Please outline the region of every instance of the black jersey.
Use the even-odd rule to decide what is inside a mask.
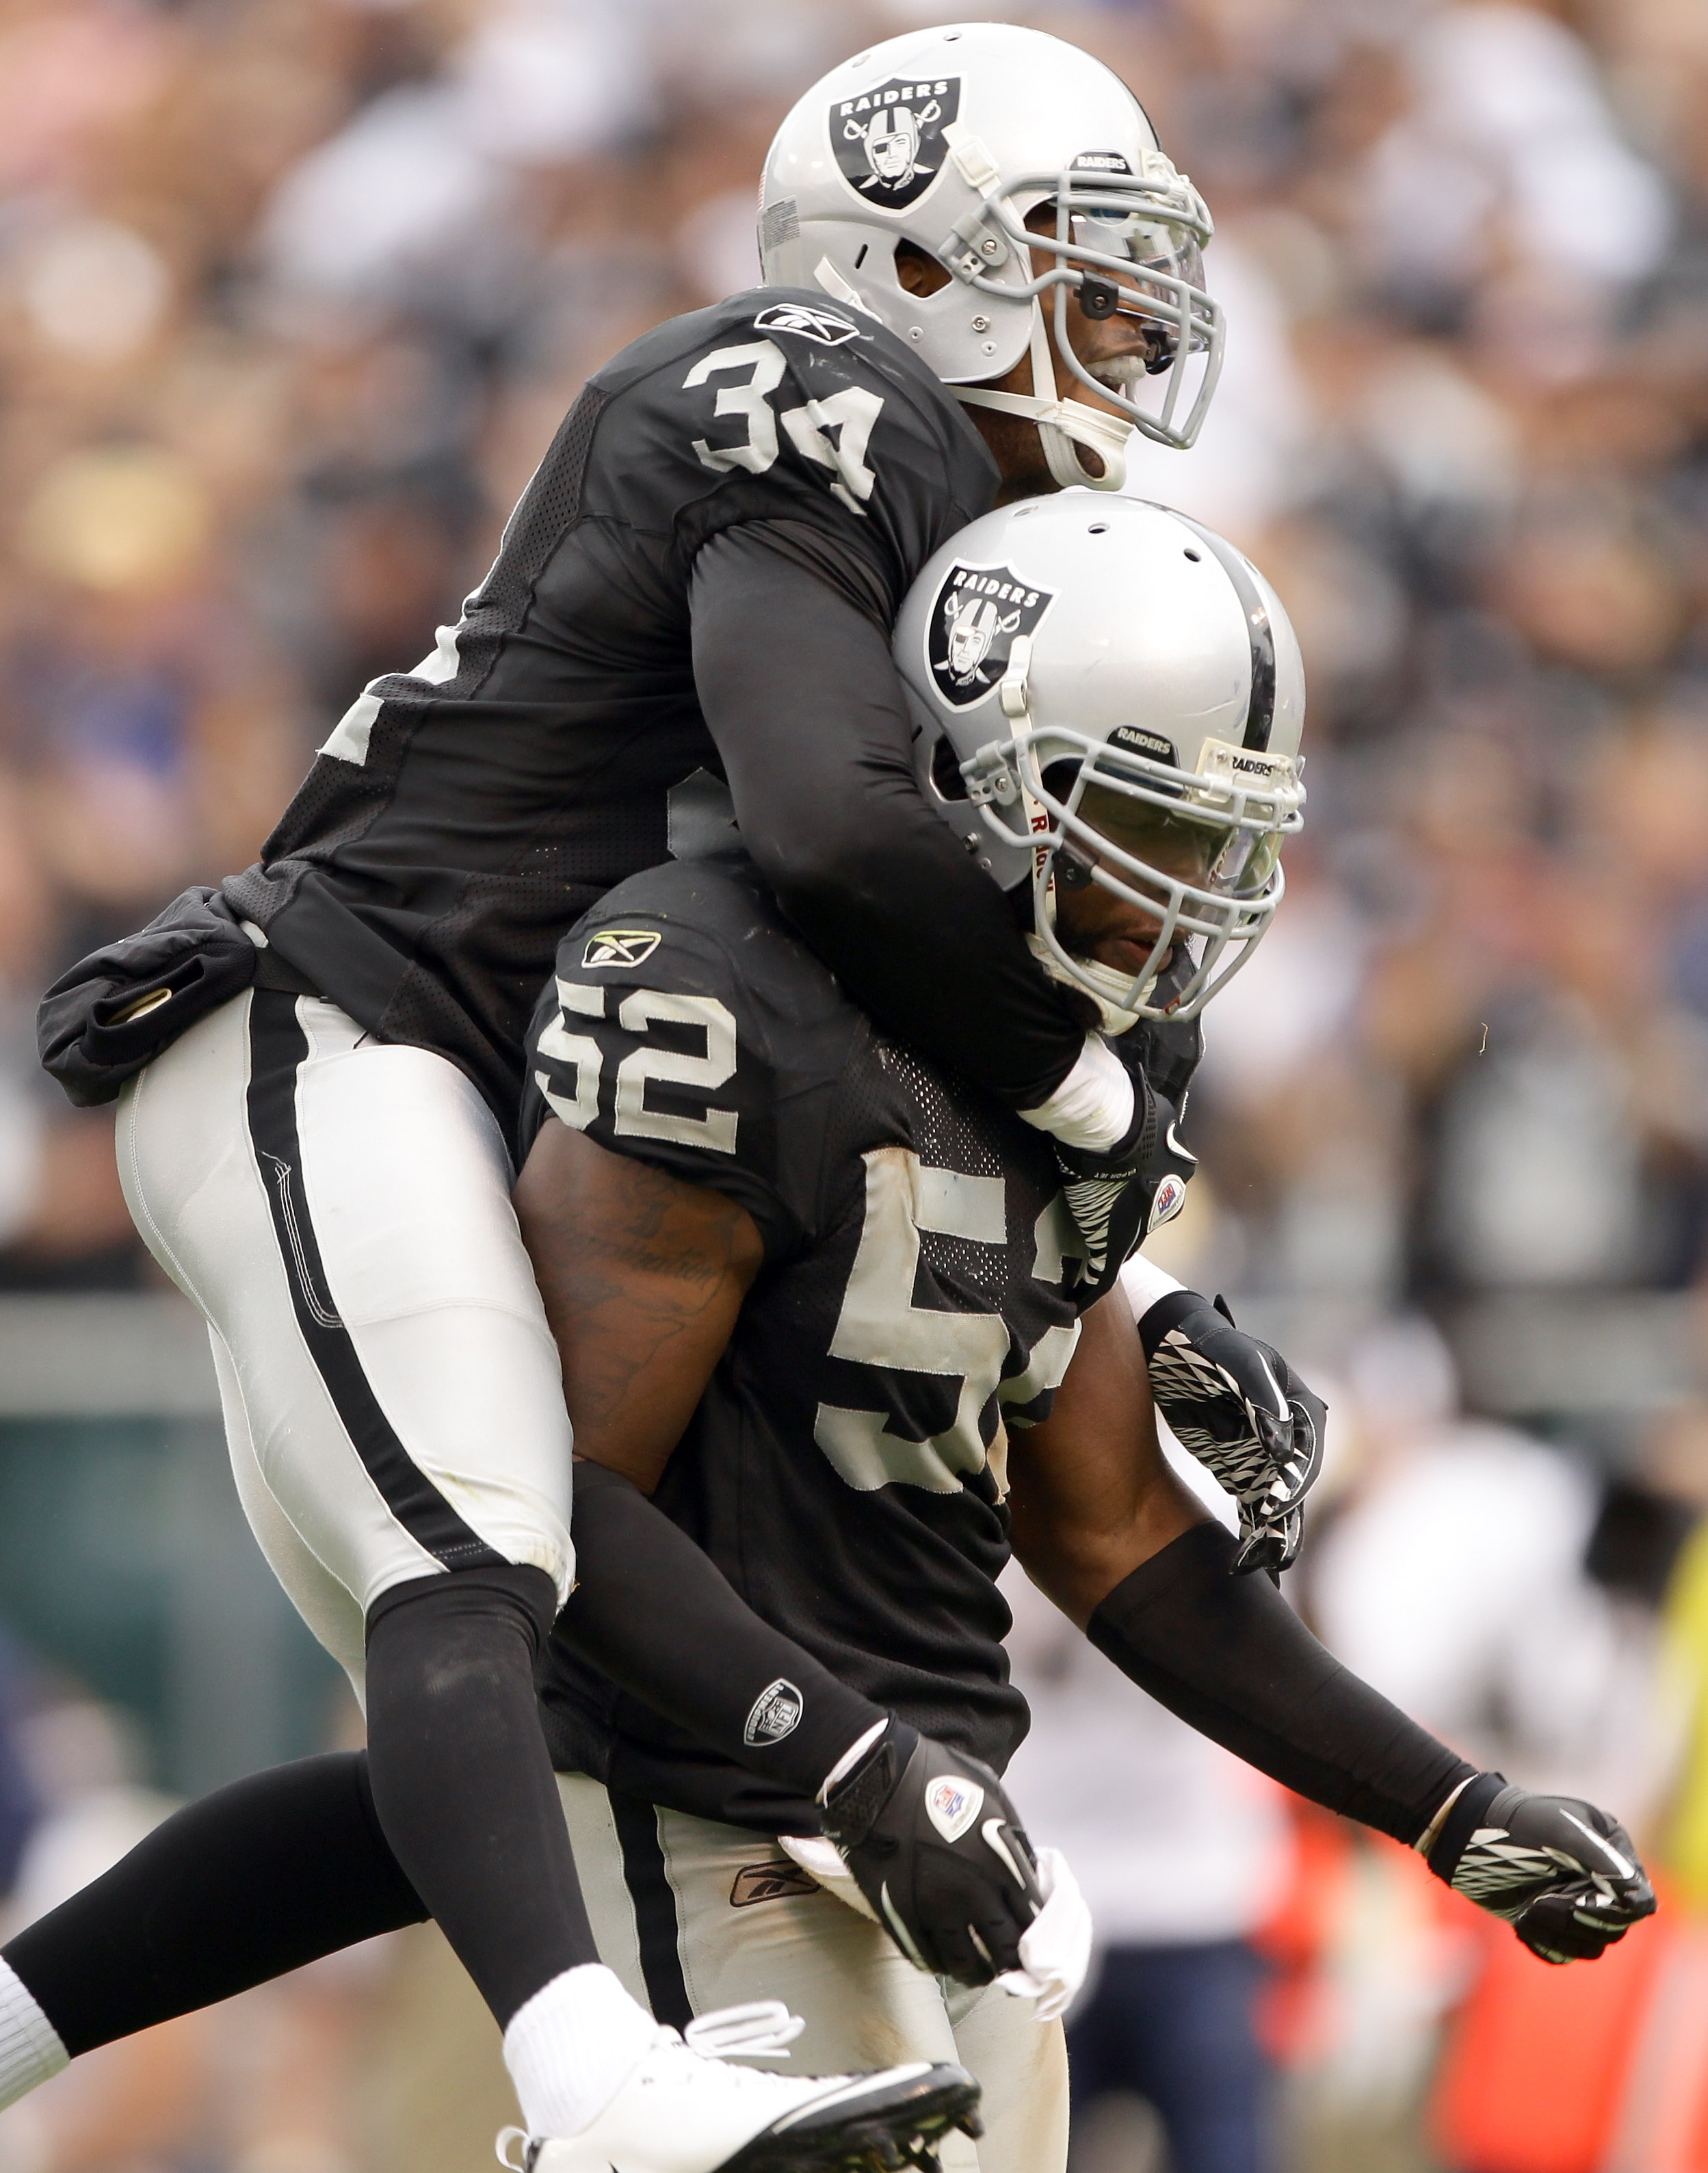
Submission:
[[[1051,1142],[996,1101],[885,1038],[789,928],[746,859],[737,852],[660,867],[628,881],[567,937],[530,1033],[525,1142],[552,1112],[602,1145],[727,1194],[754,1216],[766,1254],[730,1345],[655,1496],[759,1614],[876,1702],[1002,1770],[1027,1723],[1002,1650],[1010,1617],[995,1583],[1009,1556],[1005,1476],[1009,1435],[1044,1417],[1075,1347],[1082,1297],[1082,1248],[1063,1200]],[[814,1831],[813,1812],[692,1744],[554,1643],[541,1686],[558,1762],[665,1804],[778,1831]],[[1124,1054],[1157,1057],[1177,1096],[1194,1030],[1137,1028]]]
[[[719,759],[696,693],[688,598],[695,558],[709,540],[744,524],[769,523],[796,557],[887,627],[917,570],[945,539],[992,503],[998,472],[981,438],[934,375],[876,321],[814,295],[765,288],[673,321],[643,337],[590,380],[511,517],[493,570],[417,670],[374,681],[334,731],[255,866],[224,886],[234,909],[265,928],[278,955],[380,1037],[438,1049],[470,1073],[509,1128],[520,1091],[522,1031],[563,928],[620,880],[666,857],[672,787]]]

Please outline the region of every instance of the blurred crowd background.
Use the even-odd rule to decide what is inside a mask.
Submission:
[[[1616,1804],[1671,1880],[1667,1928],[1593,1971],[1549,1973],[1448,1910],[1412,1861],[1285,1805],[1171,1723],[1017,1595],[1016,1664],[1039,1693],[1033,1824],[1086,1865],[1110,1960],[1078,2029],[1081,2167],[1199,2173],[1702,2173],[1708,1971],[1691,1904],[1708,1901],[1708,1772],[1697,1717],[1708,1654],[1708,1406],[1700,1364],[1708,1272],[1708,9],[1700,0],[1113,0],[1002,9],[1099,52],[1134,87],[1218,220],[1208,269],[1231,326],[1226,374],[1198,449],[1140,453],[1133,485],[1229,531],[1271,574],[1301,631],[1310,677],[1309,819],[1275,932],[1212,1011],[1192,1135],[1205,1163],[1164,1256],[1322,1375],[1335,1412],[1330,1470],[1296,1597],[1344,1656],[1484,1763]],[[939,14],[910,0],[0,0],[0,1294],[28,1337],[51,1302],[149,1287],[113,1173],[110,1116],[69,1113],[34,1070],[31,1014],[40,988],[76,956],[252,857],[316,746],[366,678],[413,663],[488,563],[504,517],[586,373],[655,321],[752,283],[754,182],[775,121],[806,83],[869,40]],[[229,1513],[207,1424],[147,1415],[118,1422],[11,1411],[0,1434],[0,1883],[22,1918],[115,1855],[180,1792],[353,1725]],[[498,2117],[489,2030],[427,1933],[85,2064],[0,2123],[0,2172],[334,2173],[473,2167]]]

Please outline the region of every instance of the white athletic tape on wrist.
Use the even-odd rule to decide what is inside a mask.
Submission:
[[[1165,1296],[1188,1287],[1139,1254],[1131,1257],[1121,1272],[1121,1282],[1130,1303],[1135,1321],[1141,1323],[1148,1311]]]
[[[1025,1121],[1082,1151],[1104,1153],[1114,1147],[1132,1128],[1135,1105],[1133,1081],[1119,1058],[1099,1036],[1089,1034],[1074,1068],[1048,1100],[1038,1107],[1018,1113]]]
[[[816,1800],[822,1806],[827,1804],[832,1792],[857,1766],[885,1733],[890,1724],[886,1718],[872,1724],[841,1756],[821,1784]]]
[[[63,2070],[70,2062],[67,2050],[43,2009],[10,1965],[0,1960],[0,2107],[8,2106],[42,2083]]]

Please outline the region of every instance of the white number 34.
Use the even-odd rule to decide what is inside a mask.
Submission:
[[[762,475],[775,463],[779,451],[778,422],[800,456],[832,472],[831,493],[858,515],[863,514],[876,479],[865,460],[872,430],[885,402],[865,387],[850,386],[822,400],[811,400],[777,414],[767,397],[780,383],[787,364],[783,351],[768,338],[717,350],[693,364],[684,380],[683,390],[693,389],[729,373],[732,381],[719,385],[714,412],[715,418],[740,417],[746,425],[745,443],[715,447],[702,438],[692,446],[703,466],[717,472],[739,467]]]

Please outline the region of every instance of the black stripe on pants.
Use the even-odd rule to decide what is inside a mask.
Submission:
[[[298,1017],[296,995],[256,989],[250,1017],[251,1076],[246,1099],[249,1126],[300,1332],[356,1451],[393,1515],[414,1539],[450,1569],[504,1566],[504,1559],[470,1529],[414,1462],[389,1423],[367,1380],[352,1340],[332,1303],[303,1182],[296,1102],[297,1072],[308,1054],[308,1038]]]
[[[633,1905],[643,1976],[650,2009],[659,2023],[682,2030],[694,2017],[683,1974],[679,1945],[676,1895],[668,1877],[658,1830],[658,1812],[650,1803],[612,1793],[608,1797],[622,1858],[625,1879]]]

